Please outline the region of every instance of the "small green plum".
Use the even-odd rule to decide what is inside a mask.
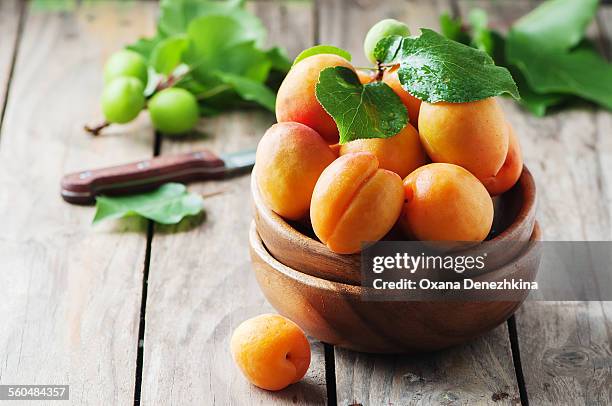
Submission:
[[[133,51],[127,50],[122,50],[113,54],[108,60],[104,68],[104,80],[106,84],[111,82],[118,77],[132,77],[141,81],[144,87],[145,85],[146,87],[148,78],[147,65],[145,59],[139,54]]]
[[[187,90],[180,88],[169,88],[161,91],[153,96],[149,102],[148,107],[153,124],[156,129],[166,134],[174,135],[184,133],[192,129],[197,123],[199,116],[199,112],[197,100],[195,96]]]
[[[378,42],[385,37],[394,35],[407,36],[411,34],[407,25],[394,19],[383,19],[371,27],[366,36],[364,42],[364,51],[366,56],[370,62],[377,63],[374,53],[375,48]]]
[[[141,81],[132,77],[120,77],[115,79],[106,86],[103,92],[101,103],[104,115],[107,121],[111,123],[126,123],[136,118],[145,105],[144,88]]]

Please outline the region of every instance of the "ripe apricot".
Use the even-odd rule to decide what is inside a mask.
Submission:
[[[440,102],[433,104],[423,102],[420,109],[419,118],[419,133],[424,147],[433,162],[451,163],[462,166],[473,174],[479,179],[495,176],[502,166],[508,150],[508,132],[503,112],[495,98],[487,98],[482,100],[464,103],[452,103]]]
[[[389,170],[398,174],[402,179],[417,168],[427,163],[427,157],[421,143],[417,132],[412,125],[407,124],[399,133],[389,138],[384,139],[380,138],[364,139],[355,140],[340,146],[340,155],[344,155],[355,152],[369,152],[376,156],[378,160],[380,168]]]
[[[497,174],[493,177],[482,179],[482,182],[491,195],[494,196],[502,194],[514,186],[520,177],[523,167],[523,160],[519,142],[517,137],[511,125],[508,123],[509,146],[507,155],[503,165]]]
[[[315,89],[321,71],[327,67],[342,66],[354,70],[353,66],[346,60],[338,55],[326,54],[318,54],[306,58],[293,66],[283,81],[278,91],[276,103],[276,116],[278,122],[299,122],[312,128],[320,134],[328,143],[332,144],[338,142],[339,134],[336,124],[330,115],[325,111],[316,98]]]
[[[405,201],[400,219],[400,225],[406,234],[412,238],[425,241],[481,241],[486,238],[491,228],[493,219],[493,205],[492,200],[485,188],[479,180],[467,170],[457,165],[441,163],[433,163],[421,167],[410,174],[404,180]]]
[[[409,121],[415,128],[418,128],[418,120],[421,103],[421,100],[413,96],[403,88],[399,80],[398,73],[399,65],[395,65],[392,69],[384,72],[382,80],[398,95],[408,111]]]
[[[236,328],[231,338],[231,352],[235,362],[249,381],[256,386],[263,389],[275,391],[283,389],[289,385],[297,382],[303,378],[309,368],[311,356],[310,345],[303,331],[294,322],[282,316],[273,314],[264,314],[245,321]]]
[[[305,125],[298,123],[287,122],[275,124],[268,129],[259,143],[256,154],[256,162],[254,173],[260,193],[263,199],[272,210],[283,217],[288,219],[297,220],[307,216],[309,210],[311,198],[315,184],[321,173],[335,159],[336,155],[318,133]]]
[[[316,235],[333,252],[344,254],[360,252],[362,242],[379,240],[392,228],[400,213],[403,200],[403,192],[401,178],[391,171],[380,169],[376,156],[367,152],[343,154],[324,170],[316,184],[312,198],[310,212],[312,225]]]

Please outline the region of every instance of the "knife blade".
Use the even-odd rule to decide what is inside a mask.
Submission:
[[[90,204],[95,202],[95,197],[100,194],[113,195],[129,194],[147,191],[155,188],[167,182],[189,182],[202,180],[219,179],[248,171],[253,167],[255,160],[255,150],[247,150],[231,153],[217,155],[208,150],[200,150],[192,152],[173,155],[166,155],[121,165],[97,169],[79,171],[65,175],[61,181],[61,195],[65,201],[74,204]]]

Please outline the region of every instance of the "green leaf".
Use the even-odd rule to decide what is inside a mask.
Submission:
[[[533,43],[534,48],[544,47],[548,50],[566,50],[578,44],[584,36],[586,28],[594,18],[599,1],[595,0],[548,0],[516,22],[513,26],[509,35],[508,41],[512,41],[515,34],[530,38]]]
[[[348,61],[351,61],[352,57],[350,53],[347,51],[337,47],[329,45],[316,45],[301,52],[295,59],[293,65],[308,57],[320,54],[332,54],[340,56]]]
[[[104,220],[133,216],[141,216],[162,224],[177,224],[186,216],[195,215],[203,210],[203,199],[200,195],[188,192],[184,185],[177,183],[167,183],[153,191],[135,195],[114,197],[100,196],[96,198],[96,213],[93,221],[94,225]]]
[[[388,138],[398,133],[404,128],[408,121],[407,111],[400,99],[389,86],[382,82],[373,82],[363,86],[353,70],[343,67],[328,67],[321,72],[316,87],[316,97],[327,113],[331,115],[339,129],[341,144],[357,139],[366,138]]]
[[[183,53],[187,48],[189,44],[189,40],[186,35],[180,34],[164,39],[156,45],[151,54],[150,64],[156,72],[168,75],[172,73],[177,66],[181,63],[182,59]]]
[[[386,37],[377,44],[375,54],[378,60],[385,63],[400,63],[398,75],[403,87],[417,98],[432,103],[443,101],[460,103],[479,100],[507,93],[518,99],[519,95],[515,82],[506,68],[495,65],[490,56],[484,52],[448,39],[429,29],[422,29],[422,34],[418,37]]]
[[[194,68],[194,76],[203,83],[213,86],[219,82],[215,76],[214,71],[219,71],[247,77],[252,80],[263,82],[269,73],[272,63],[266,53],[257,48],[256,43],[250,39],[246,32],[241,31],[240,25],[233,17],[212,15],[210,16],[200,17],[192,21],[188,29],[188,35],[190,39],[190,45],[184,55],[184,61]]]
[[[442,34],[446,37],[452,40],[465,44],[470,44],[471,40],[469,36],[463,31],[461,18],[453,18],[446,12],[441,14],[439,18],[439,22]]]
[[[126,46],[125,48],[133,51],[138,53],[144,57],[148,62],[150,59],[150,57],[157,44],[162,40],[156,36],[151,38],[142,38],[132,44]]]
[[[244,100],[253,101],[273,112],[275,111],[276,96],[271,90],[261,83],[244,77],[227,73],[220,73],[216,73],[223,83],[230,85],[232,89],[241,96]]]
[[[263,44],[266,36],[266,32],[265,28],[259,19],[254,15],[245,10],[243,1],[191,0],[162,0],[160,4],[160,16],[158,22],[158,33],[164,38],[179,34],[185,33],[193,20],[203,16],[217,15],[232,17],[239,25],[239,30],[245,39],[254,41],[259,45]]]
[[[493,55],[493,40],[491,31],[488,28],[488,18],[485,11],[477,8],[470,11],[468,18],[471,26],[472,36],[471,46],[472,46],[485,52],[490,55]]]
[[[537,93],[543,94],[552,93],[558,93],[576,95],[601,105],[612,110],[612,66],[593,50],[587,47],[580,47],[570,52],[560,50],[534,46],[530,37],[516,33],[508,38],[506,53],[508,61],[519,68],[531,88]]]
[[[274,47],[265,52],[271,64],[271,69],[281,72],[285,73],[289,71],[292,65],[292,64],[288,57],[286,51],[282,48],[278,47]]]

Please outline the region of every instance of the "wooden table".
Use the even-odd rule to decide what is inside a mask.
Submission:
[[[248,177],[192,185],[199,192],[224,191],[206,200],[206,216],[185,221],[176,227],[154,227],[145,221],[136,220],[91,227],[92,208],[66,205],[59,196],[59,178],[66,172],[207,146],[221,152],[253,147],[274,118],[263,111],[236,112],[201,121],[200,129],[210,136],[202,140],[181,141],[161,138],[154,133],[145,114],[129,126],[113,128],[96,140],[83,132],[82,125],[100,118],[101,69],[108,56],[125,44],[153,32],[158,4],[148,1],[35,1],[1,0],[0,5],[0,357],[0,384],[69,384],[71,403],[99,405],[276,404],[354,404],[371,405],[438,404],[451,405],[478,404],[591,405],[612,404],[612,302],[528,302],[508,322],[481,338],[455,349],[415,357],[369,356],[312,341],[314,356],[307,378],[283,391],[272,394],[249,385],[232,363],[228,347],[229,335],[243,319],[272,310],[261,294],[250,270],[246,235],[251,218]],[[539,221],[548,240],[612,240],[612,114],[585,105],[540,119],[526,114],[507,99],[503,105],[521,140],[526,160],[539,185]],[[463,14],[476,4],[489,10],[493,26],[502,30],[535,5],[530,1],[401,1],[357,0],[285,1],[263,0],[248,4],[269,28],[269,42],[283,44],[292,55],[315,43],[331,43],[351,50],[358,65],[364,63],[361,46],[366,29],[381,18],[394,17],[407,22],[415,33],[418,27],[438,27],[437,16],[445,10]],[[609,56],[612,37],[612,6],[603,6],[591,33]]]

